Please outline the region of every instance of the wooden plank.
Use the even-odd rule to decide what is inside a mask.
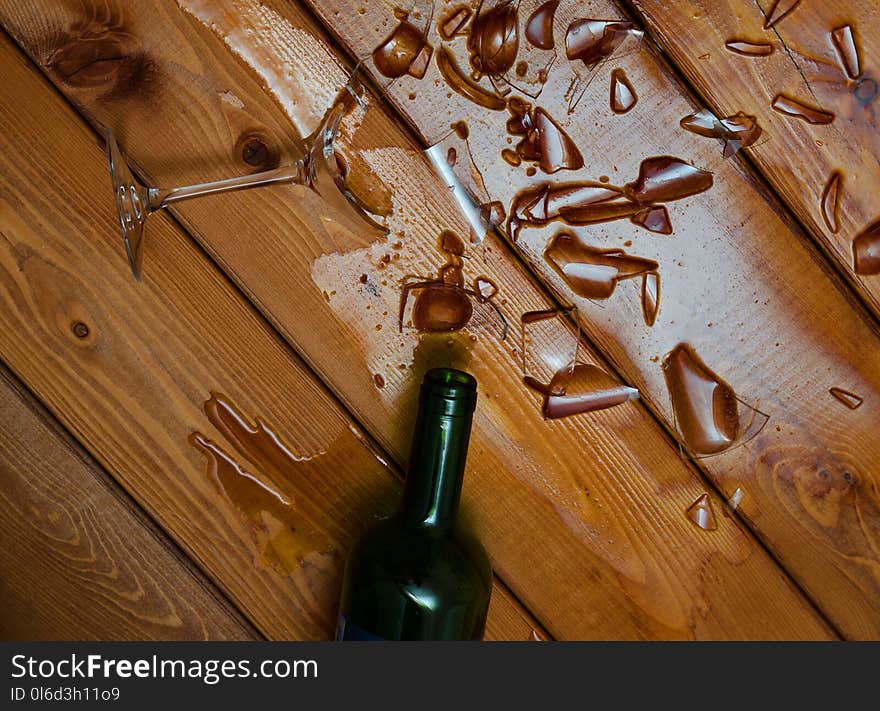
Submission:
[[[794,577],[847,636],[872,638],[880,634],[877,528],[880,521],[880,444],[874,436],[880,403],[880,345],[872,321],[856,306],[846,288],[813,253],[809,240],[786,223],[771,198],[764,196],[738,159],[723,160],[720,143],[679,129],[679,120],[696,109],[648,45],[640,51],[624,51],[596,70],[570,116],[567,93],[574,70],[563,52],[565,29],[585,11],[570,1],[556,9],[556,32],[559,54],[538,101],[585,153],[587,168],[530,178],[523,167],[513,168],[500,159],[508,113],[483,109],[451,90],[434,64],[420,81],[407,76],[392,88],[394,103],[425,136],[436,135],[453,122],[469,120],[471,152],[491,197],[510,207],[517,191],[546,180],[609,180],[613,185],[635,180],[646,157],[672,155],[715,173],[712,189],[668,205],[674,235],[654,235],[623,219],[577,230],[590,246],[619,248],[659,263],[663,286],[660,313],[652,329],[643,324],[637,284],[623,284],[613,298],[599,301],[580,297],[542,255],[550,237],[561,225],[525,229],[515,246],[563,301],[577,305],[582,327],[666,424],[675,426],[662,366],[664,357],[685,342],[745,400],[771,415],[770,424],[751,442],[698,463],[724,494],[745,491],[739,511]],[[309,3],[357,57],[368,56],[395,26],[391,3],[371,5],[366,17],[357,15],[358,2]],[[624,70],[639,99],[630,112],[616,115],[608,104],[611,68]],[[863,407],[851,411],[828,393],[835,386],[864,397]],[[590,4],[588,17],[610,19],[622,17],[611,2]],[[464,37],[445,44],[467,66]],[[438,2],[434,18],[444,16]]]
[[[108,198],[105,160],[98,140],[26,58],[5,38],[0,53],[6,72],[0,95],[4,185],[0,189],[0,288],[2,295],[0,355],[93,455],[208,574],[265,635],[272,638],[327,638],[333,634],[341,569],[350,540],[379,515],[390,513],[399,492],[399,477],[375,453],[375,446],[178,226],[162,215],[152,224],[151,238],[164,255],[141,284],[135,283],[119,258],[116,218]],[[496,638],[525,639],[538,625],[504,594],[498,595],[488,633]],[[261,480],[261,484],[227,467],[211,472],[206,454],[222,452]],[[247,429],[255,424],[271,429],[283,445],[273,445]],[[217,403],[221,417],[210,417],[205,402]],[[236,408],[245,424],[235,428],[236,411],[222,407]],[[292,462],[294,453],[313,459]]]
[[[327,245],[326,236],[311,230],[301,191],[280,187],[183,204],[176,213],[377,437],[398,462],[405,459],[413,410],[414,387],[427,364],[446,360],[468,367],[481,383],[481,401],[472,442],[465,508],[489,550],[500,576],[554,636],[567,638],[824,637],[830,632],[779,569],[734,519],[721,516],[723,504],[711,493],[719,524],[717,531],[700,531],[684,514],[706,486],[681,459],[645,409],[631,405],[573,420],[544,423],[535,397],[521,386],[515,337],[501,342],[485,318],[466,334],[437,341],[395,331],[400,277],[436,271],[443,259],[434,245],[441,228],[464,229],[459,212],[417,149],[391,119],[380,119],[379,144],[370,164],[381,180],[395,184],[392,232],[402,231],[399,250],[384,242]],[[257,81],[198,18],[166,2],[144,10],[133,4],[110,3],[103,19],[84,17],[76,3],[54,5],[50,11],[25,3],[0,3],[3,24],[66,94],[99,125],[110,125],[122,135],[124,147],[152,182],[168,184],[219,177],[240,170],[230,149],[238,139],[225,125],[212,129],[210,118],[224,114],[224,95],[237,96],[249,126],[274,126],[282,121],[280,108],[267,115],[250,94]],[[331,94],[346,75],[314,24],[295,4],[240,2],[231,13],[204,19],[254,66],[268,68],[264,83],[274,88],[292,126],[308,125],[296,110],[298,99],[318,90]],[[120,62],[107,64],[101,91],[66,80],[52,60],[61,52],[75,53],[83,40],[71,41],[72,28],[93,26],[95,36],[112,31],[149,60],[149,80],[133,87],[118,77]],[[502,306],[511,317],[546,304],[546,298],[500,242],[491,241],[484,250],[471,250],[467,276],[485,274],[499,285]],[[161,274],[173,256],[151,231],[144,272]],[[276,82],[276,71],[294,71],[300,56],[309,68],[309,82]],[[258,21],[257,32],[235,22]],[[385,386],[377,389],[375,373],[381,374]],[[383,258],[395,250],[400,260]]]
[[[248,640],[260,636],[158,529],[151,525],[90,458],[33,399],[17,388],[6,369],[0,369],[0,520],[5,541],[0,550],[0,578],[3,590],[3,608],[0,614],[0,635],[3,639],[98,640]]]
[[[757,116],[765,136],[747,153],[821,246],[845,272],[876,314],[880,314],[880,276],[855,273],[853,239],[880,216],[880,195],[876,189],[880,177],[877,80],[880,75],[880,41],[875,30],[880,23],[880,6],[874,2],[801,3],[766,31],[764,25],[775,3],[768,0],[729,0],[713,3],[710,10],[700,2],[658,3],[633,0],[631,4],[709,106],[720,117],[740,111]],[[780,93],[832,113],[836,117],[830,124],[811,124],[773,110],[772,102]],[[831,33],[850,26],[858,64],[850,79]],[[772,54],[757,58],[740,56],[726,48],[727,41],[744,38],[771,44]],[[823,194],[835,173],[840,175],[837,219],[826,220],[823,214]],[[845,31],[841,35],[841,47],[849,47]],[[833,202],[829,197],[829,217],[834,215]]]

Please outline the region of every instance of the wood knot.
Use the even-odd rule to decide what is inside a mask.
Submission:
[[[280,152],[269,138],[262,133],[255,131],[249,131],[242,134],[236,142],[234,151],[237,158],[241,160],[244,164],[260,171],[269,170],[277,167],[280,163]]]
[[[71,329],[75,336],[80,339],[84,339],[89,336],[90,332],[88,325],[81,321],[76,321],[72,324]]]

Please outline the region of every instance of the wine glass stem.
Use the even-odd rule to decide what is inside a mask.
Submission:
[[[303,160],[296,163],[282,166],[268,171],[226,179],[175,188],[149,188],[150,209],[157,209],[176,202],[205,195],[245,189],[278,183],[289,183],[304,184],[306,173]]]

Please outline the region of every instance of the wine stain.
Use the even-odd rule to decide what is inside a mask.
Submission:
[[[314,552],[325,552],[332,548],[285,487],[285,483],[293,479],[304,481],[315,475],[316,469],[312,461],[322,453],[308,457],[296,453],[273,428],[259,417],[252,425],[238,408],[222,394],[213,393],[203,407],[209,421],[224,437],[246,463],[241,464],[218,444],[198,431],[191,433],[189,443],[204,455],[207,461],[207,474],[220,494],[230,502],[250,527],[254,540],[260,548],[262,562],[281,574],[288,575],[300,566],[305,557]]]
[[[779,94],[774,99],[771,105],[773,109],[782,114],[793,117],[814,125],[822,125],[831,123],[835,117],[833,113],[817,108],[811,107],[795,99]]]
[[[711,531],[717,529],[717,524],[708,494],[703,493],[690,505],[686,511],[687,518],[698,527],[704,530]]]
[[[859,54],[851,25],[845,25],[835,29],[831,33],[832,42],[836,50],[842,66],[848,78],[855,81],[861,74]]]
[[[854,410],[860,407],[863,403],[864,399],[857,394],[836,386],[829,388],[829,393],[836,399],[848,408]]]
[[[733,389],[707,366],[688,344],[680,344],[664,357],[662,367],[672,402],[676,424],[687,448],[696,455],[715,454],[729,448],[736,440],[741,431],[737,397]]]
[[[638,99],[635,91],[632,85],[628,79],[623,69],[617,68],[611,72],[610,99],[610,106],[612,111],[616,114],[624,114],[631,110],[636,104]]]
[[[423,77],[428,67],[433,50],[422,30],[411,23],[406,19],[402,19],[391,33],[372,53],[373,61],[376,68],[381,74],[389,78],[395,79],[408,74],[418,79]]]
[[[752,42],[744,40],[732,39],[725,42],[725,47],[730,51],[741,56],[756,57],[768,56],[772,54],[774,50],[773,45],[768,42]]]
[[[562,368],[556,372],[550,382],[545,385],[528,376],[523,379],[526,385],[544,395],[542,410],[543,416],[547,419],[558,419],[614,407],[639,398],[639,391],[635,388],[621,384],[608,373],[595,365],[576,362],[573,366]]]
[[[709,189],[713,183],[712,173],[698,168],[680,159],[669,156],[656,156],[642,160],[637,180],[620,187],[601,182],[581,181],[562,183],[545,183],[529,186],[514,196],[508,215],[507,230],[515,242],[523,226],[543,226],[558,219],[571,225],[586,225],[626,218],[646,229],[664,234],[672,234],[672,228],[667,211],[657,204],[682,199]]]
[[[118,9],[108,8],[101,10],[83,5],[83,14],[52,39],[52,49],[45,63],[53,77],[77,91],[99,91],[101,98],[135,98],[143,100],[153,96],[159,75],[155,63],[144,49],[138,35],[127,29]]]
[[[762,129],[759,125],[755,116],[748,115],[742,112],[720,119],[711,111],[703,109],[681,119],[680,124],[682,128],[698,135],[723,140],[723,157],[728,158],[742,148],[753,145],[762,134]]]
[[[448,48],[441,46],[435,53],[435,61],[442,77],[449,87],[454,91],[465,98],[487,109],[499,111],[505,109],[507,102],[496,93],[489,91],[473,81],[463,73],[458,65],[454,56]]]
[[[659,264],[653,260],[631,255],[620,249],[603,249],[590,246],[580,241],[573,233],[559,232],[550,239],[544,251],[544,258],[554,269],[574,292],[583,298],[604,300],[611,297],[620,281],[636,278],[658,270]]]
[[[552,118],[543,108],[539,107],[533,110],[531,104],[514,96],[506,103],[511,116],[506,125],[508,132],[515,136],[522,137],[515,147],[515,152],[521,160],[537,163],[543,172],[551,174],[564,169],[576,170],[583,167],[584,161],[581,153],[571,138]]]
[[[773,27],[796,8],[801,0],[776,0],[771,10],[767,13],[764,25],[764,29],[769,29]]]
[[[438,32],[444,40],[451,40],[456,36],[462,33],[466,24],[471,19],[472,11],[469,6],[461,5],[449,9],[445,15],[440,19],[437,25]]]
[[[613,20],[580,19],[571,23],[567,29],[565,41],[567,58],[572,61],[580,60],[589,70],[593,70],[600,63],[611,56],[633,30],[633,23],[627,21]]]
[[[528,41],[534,46],[540,49],[549,50],[555,48],[553,28],[555,13],[559,4],[559,0],[549,0],[537,8],[526,21],[524,33]]]
[[[466,287],[463,272],[464,242],[457,234],[447,229],[439,235],[439,250],[446,255],[447,261],[440,267],[438,279],[426,279],[415,277],[415,281],[405,281],[401,290],[398,317],[398,328],[402,332],[410,294],[414,295],[410,318],[415,329],[422,333],[433,333],[459,331],[469,324],[474,313],[473,302],[491,305],[504,326],[502,338],[506,337],[507,321],[493,300],[498,291],[497,285],[485,276],[475,277],[472,288]]]
[[[854,260],[854,269],[856,273],[863,276],[880,274],[880,218],[862,231],[859,235],[854,238],[852,245]]]
[[[483,12],[481,3],[476,15],[471,23],[467,44],[470,55],[470,62],[477,78],[483,75],[494,77],[501,77],[514,65],[519,49],[519,31],[518,12],[519,0],[506,0]]]
[[[839,171],[835,171],[829,178],[822,193],[821,204],[822,215],[827,227],[832,234],[836,234],[839,229],[839,199],[842,182],[842,176]]]

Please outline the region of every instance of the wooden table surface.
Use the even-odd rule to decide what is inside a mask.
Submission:
[[[406,462],[418,384],[427,367],[451,364],[471,371],[481,384],[463,500],[463,517],[485,544],[496,572],[487,639],[878,639],[880,633],[880,278],[880,146],[877,139],[878,9],[874,2],[578,0],[475,2],[304,0],[156,0],[0,0],[0,169],[0,519],[6,532],[0,563],[4,599],[0,636],[16,639],[327,639],[333,634],[342,568],[351,539],[394,508]],[[182,201],[149,217],[139,282],[126,264],[101,135],[111,127],[136,175],[148,185],[169,187],[257,172],[295,159],[358,62],[385,96],[369,107],[363,125],[344,124],[338,150],[347,157],[347,185],[382,217],[389,234],[334,228],[320,194],[288,184]],[[485,303],[459,331],[438,335],[397,328],[401,289],[407,278],[431,280],[450,258],[439,238],[444,229],[468,237],[465,215],[425,151],[435,140],[478,200],[522,217],[466,244],[461,277],[491,281],[510,332]],[[540,394],[523,384],[524,359],[564,360],[576,348],[578,361],[602,369],[605,388],[637,387],[639,399],[558,419],[544,419]],[[716,448],[703,443],[669,386],[682,363],[716,388],[695,407],[718,417],[701,434],[736,431]],[[592,64],[566,55],[567,29],[580,20],[621,21],[618,50]],[[541,219],[539,198],[571,187],[610,194],[622,219],[597,221],[593,207]],[[516,27],[517,51],[485,55],[492,77],[469,74],[482,20],[495,8]],[[643,266],[604,295],[585,288],[565,266],[599,258],[621,265],[621,250]],[[407,24],[428,30],[392,84],[370,56]],[[738,112],[757,121],[761,134],[742,145],[686,131],[680,121],[704,108],[716,133]],[[703,185],[660,194],[646,172],[671,160]],[[551,147],[529,155],[510,97],[532,104],[518,120],[539,123]],[[554,9],[553,48],[535,46],[529,18]],[[643,265],[660,279],[659,310],[645,316]],[[625,81],[637,100],[616,113],[609,104],[615,81]],[[559,308],[559,318],[524,326],[522,313]],[[425,41],[432,52],[423,75],[409,64]],[[559,135],[564,164],[551,165],[553,137]],[[647,205],[654,224],[627,219]],[[699,500],[709,509],[709,525],[691,507]],[[450,35],[456,12],[467,22]]]

